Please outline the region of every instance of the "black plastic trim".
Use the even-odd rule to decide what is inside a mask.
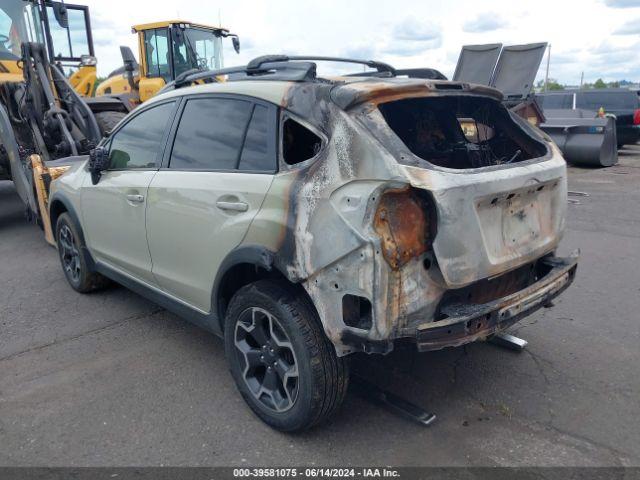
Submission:
[[[91,254],[86,246],[86,243],[81,225],[82,225],[79,216],[72,203],[63,192],[57,191],[49,198],[49,207],[53,206],[55,202],[59,202],[63,204],[67,213],[68,213],[72,220],[80,237],[80,241],[82,245],[81,249],[87,265],[90,270],[95,270],[96,264]],[[51,228],[55,242],[56,230],[56,225],[51,224]],[[49,208],[49,217],[51,221],[51,208]]]
[[[221,306],[218,302],[222,285],[222,280],[226,274],[235,266],[242,264],[251,264],[271,272],[275,268],[274,261],[274,253],[262,246],[256,245],[246,245],[235,249],[228,254],[219,266],[214,283],[212,293],[212,312],[214,308],[219,318],[222,319],[222,315],[220,310]]]

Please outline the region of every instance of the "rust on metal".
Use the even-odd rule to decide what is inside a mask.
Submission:
[[[430,245],[430,220],[427,216],[427,207],[424,200],[417,195],[413,189],[407,188],[403,189],[387,191],[380,199],[374,218],[374,227],[381,239],[383,256],[393,269],[397,269],[403,266],[413,258],[418,257],[426,251]]]

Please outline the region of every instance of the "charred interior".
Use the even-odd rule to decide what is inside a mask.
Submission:
[[[491,98],[472,96],[453,95],[451,96],[404,99],[382,104],[379,108],[388,125],[414,155],[434,165],[456,169],[467,169],[514,163],[542,156],[547,152],[544,145],[530,137],[514,120],[506,108],[499,102]]]
[[[321,139],[314,133],[304,126],[292,119],[288,118],[283,125],[283,157],[286,164],[293,165],[302,162],[314,157],[320,150],[322,143]]]

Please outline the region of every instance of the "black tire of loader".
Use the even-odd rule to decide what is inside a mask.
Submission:
[[[106,111],[104,112],[99,112],[95,114],[95,117],[99,127],[100,131],[103,136],[107,135],[126,115],[126,113],[115,111]]]

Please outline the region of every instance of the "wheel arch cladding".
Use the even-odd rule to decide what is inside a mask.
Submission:
[[[49,209],[50,213],[51,230],[55,232],[57,221],[61,214],[69,211],[66,205],[61,199],[56,199],[51,202]]]
[[[81,222],[77,213],[68,199],[61,192],[57,192],[50,198],[50,207],[49,207],[51,226],[54,233],[54,238],[57,244],[56,235],[56,225],[59,218],[63,213],[67,213],[71,219],[79,235],[79,240],[83,246],[81,248],[88,267],[91,269],[95,269],[95,263],[88,249],[87,249]]]
[[[232,297],[239,289],[246,285],[262,279],[277,279],[287,283],[305,296],[309,300],[308,296],[300,284],[291,281],[275,262],[275,254],[263,246],[253,245],[245,245],[230,252],[221,264],[215,279],[213,289],[213,299],[214,311],[217,315],[222,330],[224,326],[224,320],[227,308]]]

